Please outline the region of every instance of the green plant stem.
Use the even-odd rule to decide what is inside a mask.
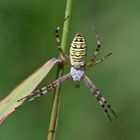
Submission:
[[[58,86],[55,91],[54,96],[54,100],[53,102],[51,115],[50,120],[49,128],[48,132],[48,136],[47,140],[55,140],[56,133],[58,120],[59,111],[60,101],[60,87],[62,86]],[[66,51],[66,47],[68,35],[69,23],[69,19],[65,22],[64,23],[62,38],[62,47],[64,50],[65,51]],[[67,0],[65,15],[65,18],[71,15],[72,4],[72,0]],[[59,64],[57,70],[57,74],[56,78],[58,78],[62,76],[63,74],[63,65],[61,64]]]

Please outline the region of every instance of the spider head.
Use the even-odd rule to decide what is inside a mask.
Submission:
[[[73,67],[71,67],[70,73],[74,82],[75,82],[76,87],[79,87],[79,83],[84,74],[84,69],[82,68],[77,69]]]

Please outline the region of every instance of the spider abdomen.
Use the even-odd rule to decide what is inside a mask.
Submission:
[[[80,68],[80,67],[84,66],[85,62],[85,58],[87,51],[87,49],[86,42],[84,38],[81,34],[77,33],[79,34],[76,34],[71,44],[70,53],[70,61],[72,66],[76,68]]]

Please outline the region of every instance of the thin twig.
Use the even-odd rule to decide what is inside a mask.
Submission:
[[[58,120],[59,111],[60,101],[60,86],[58,86],[55,91],[54,95],[54,99],[52,109],[50,120],[49,128],[48,132],[48,136],[47,140],[55,140],[56,133]],[[69,18],[64,24],[62,38],[62,47],[64,50],[65,52],[66,48],[67,40],[68,36],[69,22]],[[72,4],[72,0],[67,0],[65,15],[65,17],[67,17],[71,15]],[[59,64],[57,70],[57,74],[56,78],[58,78],[62,76],[63,72],[63,65]]]

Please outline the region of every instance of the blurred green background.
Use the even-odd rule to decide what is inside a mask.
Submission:
[[[88,50],[88,59],[92,54],[93,50],[95,49],[96,43],[95,35],[92,29],[94,26],[100,34],[102,45],[98,58],[99,58],[110,52],[114,54],[103,63],[99,65],[94,69],[87,70],[87,74],[102,92],[117,113],[119,117],[117,121],[114,119],[113,123],[110,123],[93,96],[81,81],[81,89],[76,89],[72,81],[70,80],[65,82],[62,87],[62,91],[60,113],[56,140],[108,140],[138,140],[140,137],[140,112],[139,108],[140,88],[140,66],[139,62],[140,54],[140,44],[139,40],[140,32],[140,1],[136,0],[116,0],[97,1],[93,0],[77,0],[73,2],[73,9],[69,34],[69,39],[67,49],[67,54],[69,51],[70,43],[75,33],[80,32],[84,35],[87,40]],[[11,90],[44,63],[52,57],[57,56],[58,52],[54,35],[54,30],[64,18],[64,14],[66,2],[65,0],[58,1],[52,0],[26,0],[22,1],[16,0],[1,0],[0,3],[0,98],[6,96],[10,90]],[[53,95],[53,91],[45,96],[21,108],[6,120],[0,127],[0,140],[43,140],[47,139],[47,133],[52,102]],[[55,79],[56,71],[56,67],[55,67],[40,86],[46,85],[47,84]],[[65,69],[65,73],[69,71],[69,69]]]

